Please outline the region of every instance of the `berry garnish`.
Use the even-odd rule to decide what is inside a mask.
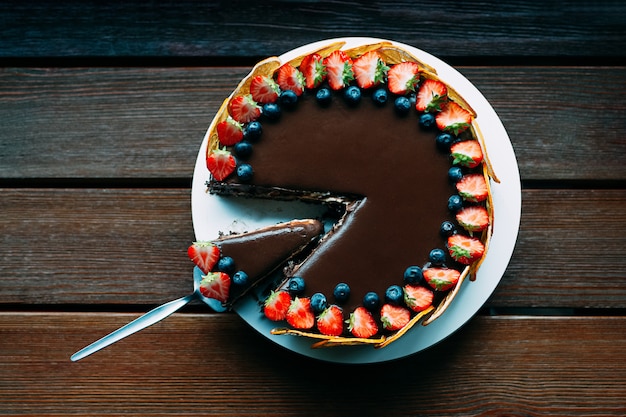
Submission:
[[[242,124],[233,119],[233,118],[229,116],[224,120],[216,125],[216,129],[218,134],[219,142],[224,146],[231,146],[237,143],[243,139],[243,128]]]
[[[279,98],[279,102],[281,107],[287,110],[292,110],[296,107],[298,100],[298,96],[293,91],[289,90],[285,90],[280,94]]]
[[[262,133],[263,129],[262,128],[262,124],[258,121],[254,121],[246,124],[243,131],[244,135],[244,139],[251,142],[254,142],[261,138]]]
[[[350,288],[348,284],[344,283],[338,283],[334,289],[333,294],[337,302],[340,303],[347,301],[350,295]]]
[[[488,196],[488,188],[483,174],[469,174],[465,176],[455,184],[460,196],[465,200],[472,202],[480,202],[486,200]]]
[[[311,302],[311,306],[314,312],[314,313],[318,314],[325,310],[328,306],[327,299],[325,295],[321,293],[317,292],[319,293],[314,293],[310,298]]]
[[[236,170],[238,179],[243,182],[248,182],[252,179],[254,172],[253,174],[253,169],[251,165],[246,163],[243,163],[238,165]]]
[[[437,148],[443,152],[444,152],[448,153],[452,144],[454,143],[455,139],[452,135],[446,132],[441,132],[436,136],[435,140]]]
[[[226,273],[230,275],[235,272],[235,262],[233,258],[228,256],[222,256],[219,260],[217,264],[217,270]]]
[[[483,243],[479,239],[459,234],[454,235],[449,237],[447,242],[448,250],[452,258],[458,262],[464,264],[469,265],[483,256],[485,248]]]
[[[440,232],[441,236],[446,237],[446,238],[452,235],[456,232],[456,229],[455,224],[449,221],[443,221],[440,227]]]
[[[263,105],[262,109],[262,113],[265,118],[271,121],[277,121],[280,117],[282,113],[281,107],[276,103],[267,103]]]
[[[326,69],[324,65],[322,57],[318,54],[314,53],[303,58],[299,68],[305,79],[305,84],[307,89],[316,89],[323,82],[326,77]]]
[[[420,70],[418,64],[413,62],[401,62],[391,67],[387,73],[388,81],[388,87],[391,92],[398,95],[403,95],[410,91],[414,91],[419,82],[419,74]]]
[[[442,265],[445,261],[445,256],[446,258],[445,252],[444,250],[438,248],[432,249],[429,254],[429,262],[434,265]]]
[[[451,182],[455,183],[461,180],[464,174],[462,169],[458,166],[454,166],[448,169],[448,177]]]
[[[470,125],[472,116],[469,112],[454,102],[449,102],[443,107],[442,111],[437,114],[436,119],[437,127],[441,130],[457,135],[467,129]]]
[[[419,312],[424,310],[431,306],[434,298],[434,295],[432,291],[425,287],[420,285],[406,285],[403,290],[404,292],[404,302],[412,311]],[[424,273],[427,271],[426,269]]]
[[[330,89],[326,88],[320,88],[316,93],[316,99],[319,105],[323,107],[329,106],[332,100],[332,95]]]
[[[377,52],[373,51],[370,51],[361,56],[354,61],[352,67],[354,73],[354,77],[359,87],[365,89],[370,88],[382,82],[386,74],[389,69],[379,56]]]
[[[253,147],[251,143],[246,141],[240,141],[234,145],[233,150],[237,157],[241,159],[246,159],[250,157],[252,153],[253,149]]]
[[[424,270],[424,276],[427,283],[434,289],[440,291],[445,291],[455,286],[460,278],[460,272],[454,269],[446,268],[428,268]]]
[[[460,210],[463,206],[463,201],[462,197],[457,194],[453,194],[455,195],[450,196],[448,200],[447,206],[449,211],[453,212],[456,212]]]
[[[234,284],[240,287],[243,287],[247,285],[249,281],[249,278],[247,274],[243,271],[238,271],[233,275],[232,280],[233,284]]]
[[[408,284],[414,284],[418,283],[423,279],[422,270],[423,269],[418,266],[409,266],[405,271],[403,277],[404,278],[404,282]]]
[[[247,123],[255,120],[259,118],[261,114],[261,106],[255,102],[251,95],[238,96],[234,97],[230,102],[228,108],[230,116],[235,120],[241,123]]]
[[[194,263],[199,268],[206,274],[211,271],[218,261],[220,256],[220,251],[218,247],[210,242],[200,241],[199,242],[195,242],[189,247],[187,252],[188,256]]]
[[[483,154],[479,142],[476,140],[468,140],[464,141],[458,142],[451,146],[450,151],[453,158],[453,164],[473,168],[478,166],[483,160]]]
[[[199,290],[204,297],[215,299],[221,302],[226,302],[228,299],[231,280],[228,274],[221,272],[209,272],[207,275],[203,276],[199,286]]]
[[[224,180],[227,177],[235,170],[236,164],[235,159],[229,151],[225,149],[213,149],[207,157],[207,167],[215,180],[220,181]]]
[[[296,68],[292,64],[286,63],[280,67],[277,71],[276,76],[276,80],[281,90],[289,90],[293,91],[296,95],[300,96],[303,92],[305,83],[304,75]]]
[[[434,127],[436,123],[436,120],[434,115],[430,113],[421,113],[419,117],[418,122],[421,127],[425,129],[430,129]]]
[[[302,293],[305,289],[305,282],[303,278],[298,276],[294,276],[289,279],[287,286],[287,290],[292,294],[297,295]]]
[[[420,112],[435,112],[441,110],[441,106],[447,99],[447,88],[442,82],[431,79],[426,79],[420,86],[416,98],[416,109]]]
[[[326,68],[328,85],[334,90],[340,90],[346,86],[354,79],[354,75],[352,67],[352,61],[344,51],[337,50],[334,51],[327,57],[323,61]]]
[[[471,234],[477,232],[485,230],[489,224],[489,214],[486,208],[482,206],[468,206],[457,212],[456,217],[457,222],[467,231]]]
[[[352,334],[354,336],[360,338],[368,338],[374,336],[378,331],[378,327],[371,313],[365,307],[357,307],[353,313],[351,313],[348,323],[349,323],[348,329]]]
[[[275,102],[279,96],[280,90],[276,82],[272,79],[266,76],[258,75],[251,80],[249,88],[252,98],[258,103],[262,104]]]
[[[375,292],[369,292],[367,293],[366,293],[363,299],[363,306],[370,311],[373,311],[377,310],[380,305],[380,299],[377,293]]]
[[[302,298],[296,297],[291,303],[287,312],[286,317],[287,322],[293,327],[297,329],[309,329],[313,327],[315,323],[315,316],[311,307],[309,298]]]
[[[264,303],[264,313],[267,318],[273,321],[285,320],[287,312],[291,303],[291,298],[290,294],[286,291],[281,290],[279,291],[272,291]]]
[[[385,293],[385,301],[388,303],[395,304],[399,304],[402,302],[403,298],[403,288],[398,285],[390,285],[392,286],[388,287]]]
[[[394,101],[394,109],[397,115],[401,116],[405,116],[408,115],[411,109],[411,104],[409,98],[408,98],[404,96],[399,96],[401,97],[397,97]]]
[[[390,331],[395,331],[400,329],[407,325],[410,320],[411,311],[401,306],[389,304],[384,304],[380,311],[380,316],[382,324],[384,329]]]
[[[374,104],[380,107],[384,106],[387,103],[388,99],[388,94],[386,89],[384,88],[378,88],[373,92],[372,97]]]
[[[330,336],[340,336],[343,332],[343,325],[344,323],[343,312],[341,308],[335,305],[331,305],[323,311],[319,315],[316,322],[317,328],[322,334]]]
[[[361,91],[359,87],[357,86],[350,86],[344,90],[344,98],[346,102],[349,106],[354,107],[358,105],[360,103],[361,99]]]

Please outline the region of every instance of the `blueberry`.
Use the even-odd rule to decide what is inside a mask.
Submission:
[[[253,176],[253,169],[250,164],[244,163],[237,165],[237,175],[239,179],[243,182],[247,182],[251,180]]]
[[[237,285],[238,286],[246,286],[248,283],[249,278],[247,274],[243,271],[239,270],[241,271],[238,271],[233,275],[232,280],[233,284]]]
[[[404,294],[403,293],[403,288],[398,285],[393,285],[389,287],[388,287],[385,293],[385,299],[388,303],[397,305],[401,303],[403,299]]]
[[[253,148],[251,143],[247,141],[240,141],[234,145],[233,149],[236,156],[241,159],[245,159],[249,157],[252,153]]]
[[[404,277],[404,282],[408,284],[416,284],[420,282],[423,278],[423,269],[418,266],[410,266],[405,270],[404,274],[403,279]]]
[[[243,131],[245,140],[251,142],[257,141],[261,137],[262,133],[262,124],[258,121],[252,121],[245,126]]]
[[[440,233],[443,237],[447,237],[452,236],[456,231],[456,229],[455,224],[449,221],[443,221],[440,227]]]
[[[310,300],[311,308],[313,309],[314,313],[318,314],[324,311],[328,306],[327,300],[324,294],[320,293],[316,293],[311,296]]]
[[[380,88],[376,90],[375,90],[372,96],[372,99],[375,105],[381,107],[385,105],[387,103],[388,99],[388,93],[386,89],[384,88]]]
[[[297,95],[294,91],[290,90],[285,90],[280,94],[279,98],[280,104],[283,108],[287,110],[291,110],[295,108],[297,104],[298,100],[298,96]]]
[[[437,135],[435,139],[436,145],[438,149],[444,152],[448,152],[450,151],[450,147],[453,143],[455,139],[451,134],[444,132],[442,132]]]
[[[346,302],[350,295],[350,287],[345,283],[340,283],[338,284],[337,284],[333,292],[335,299],[338,303],[341,303]]]
[[[448,177],[451,181],[455,183],[461,180],[463,176],[463,171],[460,167],[456,166],[452,166],[448,171]]]
[[[277,103],[267,103],[263,105],[262,110],[262,114],[263,114],[265,118],[271,121],[277,121],[280,117],[282,113],[281,108]]]
[[[435,126],[436,122],[435,117],[433,114],[429,113],[424,113],[419,116],[419,124],[422,128],[427,129],[429,129]]]
[[[332,100],[332,94],[329,88],[320,88],[316,93],[316,99],[319,105],[323,107],[329,106]]]
[[[434,248],[436,249],[431,250],[429,254],[429,260],[432,264],[437,265],[442,265],[445,261],[445,251],[439,248]]]
[[[409,98],[402,96],[395,98],[394,104],[394,108],[396,113],[400,116],[407,116],[411,108],[411,103]]]
[[[226,273],[230,275],[235,271],[235,263],[232,257],[226,256],[224,256],[219,259],[217,266],[217,269],[222,272]]]
[[[459,211],[463,206],[463,201],[461,197],[456,194],[449,197],[447,206],[450,211],[455,212]]]
[[[350,86],[344,90],[344,98],[346,102],[349,106],[354,107],[358,105],[360,103],[361,99],[361,91],[359,87],[357,86]]]
[[[287,288],[290,293],[295,294],[300,294],[304,291],[305,287],[305,282],[303,278],[301,277],[295,276],[289,279]]]
[[[371,311],[376,311],[378,308],[380,304],[380,299],[377,293],[375,292],[370,292],[366,293],[363,299],[363,306],[367,309]]]

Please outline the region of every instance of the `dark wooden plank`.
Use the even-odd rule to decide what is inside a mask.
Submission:
[[[157,4],[141,2],[87,2],[7,1],[0,3],[0,57],[123,56],[262,56],[284,51],[308,42],[351,34],[361,34],[392,39],[420,46],[439,56],[459,56],[490,57],[494,56],[623,57],[626,50],[626,24],[623,18],[625,10],[623,3],[607,0],[581,3],[576,1],[487,1],[477,2],[429,1],[365,2],[315,1],[238,1],[234,3],[216,2],[170,1]]]
[[[198,147],[212,118],[222,102],[249,68],[228,67],[224,68],[87,68],[34,69],[12,68],[0,69],[0,170],[0,178],[191,178]],[[461,67],[461,71],[483,92],[503,121],[516,152],[522,178],[526,180],[626,180],[626,167],[621,156],[626,155],[626,101],[622,99],[626,86],[626,69],[622,67],[603,68],[483,67]],[[581,80],[603,80],[594,84],[594,88],[580,88]]]
[[[361,366],[342,366],[311,360],[278,348],[246,325],[236,315],[207,315],[177,314],[162,322],[77,363],[70,363],[69,357],[77,348],[132,319],[134,314],[57,314],[1,313],[0,321],[0,410],[9,415],[35,414],[39,416],[90,415],[232,415],[243,416],[276,415],[295,416],[321,414],[331,416],[360,415],[420,415],[439,416],[468,415],[515,415],[622,416],[626,411],[626,362],[620,360],[626,340],[626,319],[622,317],[541,318],[521,316],[477,317],[453,336],[430,350],[395,362]]]
[[[1,189],[0,210],[3,214],[0,222],[0,303],[30,305],[77,303],[102,304],[156,304],[184,295],[192,289],[191,265],[186,256],[186,248],[193,239],[189,190],[185,189],[22,189]],[[488,305],[514,307],[626,308],[626,257],[623,257],[626,190],[526,190],[523,194],[522,223],[518,243],[509,268]]]

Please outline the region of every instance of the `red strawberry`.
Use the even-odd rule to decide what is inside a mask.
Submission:
[[[445,291],[450,289],[454,287],[457,283],[460,277],[460,272],[454,269],[446,268],[427,268],[423,270],[424,277],[427,283],[434,289],[440,291]]]
[[[354,75],[352,67],[352,61],[344,51],[336,50],[327,57],[325,58],[324,62],[327,72],[327,77],[330,88],[334,90],[340,90],[346,86],[354,79]]]
[[[254,77],[251,81],[249,89],[252,97],[256,102],[262,104],[275,102],[279,96],[280,90],[278,86],[274,80],[266,76],[259,75]]]
[[[469,174],[462,177],[456,184],[457,192],[458,190],[460,196],[465,200],[473,202],[480,202],[486,200],[488,196],[488,189],[485,178],[482,174],[477,173],[475,174]]]
[[[273,321],[278,321],[286,319],[287,312],[291,303],[291,296],[287,291],[281,290],[279,291],[272,291],[264,303],[264,313],[267,318]]]
[[[441,111],[441,104],[447,100],[447,89],[445,85],[439,81],[431,79],[426,79],[420,86],[416,99],[416,109],[421,112]]]
[[[406,285],[403,290],[404,292],[404,300],[406,305],[412,310],[416,312],[419,312],[424,310],[431,306],[433,301],[434,295],[432,291],[425,287],[420,285]]]
[[[200,292],[206,297],[215,299],[222,302],[226,302],[228,299],[231,280],[228,274],[221,272],[209,272],[208,274],[202,277],[199,288]]]
[[[448,250],[453,259],[460,263],[468,265],[482,257],[485,249],[483,244],[479,239],[459,234],[454,235],[449,237],[447,242]]]
[[[281,90],[290,90],[296,93],[298,96],[302,94],[304,90],[305,80],[304,75],[297,69],[293,65],[286,63],[279,68],[277,72],[276,80]]]
[[[207,157],[207,168],[213,176],[215,180],[220,181],[224,180],[227,177],[236,169],[236,161],[230,152],[225,149],[216,149],[211,151]]]
[[[340,336],[343,332],[343,314],[342,309],[335,305],[331,305],[320,314],[317,319],[317,327],[320,332],[325,335],[334,336]]]
[[[414,91],[419,82],[419,75],[420,69],[417,63],[411,62],[401,62],[391,67],[387,73],[388,81],[388,87],[391,92],[398,95],[403,95],[410,91]]]
[[[470,125],[472,117],[470,113],[454,102],[448,102],[444,108],[436,116],[436,121],[437,127],[441,130],[450,132],[456,135],[466,130]]]
[[[375,51],[370,51],[354,60],[352,67],[356,81],[359,87],[364,89],[369,88],[382,82],[389,68]]]
[[[457,222],[466,230],[470,233],[482,231],[486,229],[489,224],[489,214],[486,208],[482,206],[467,206],[457,212],[456,217]]]
[[[215,245],[210,242],[202,241],[200,242],[194,242],[188,249],[188,257],[206,274],[210,272],[219,260],[220,254],[220,249]]]
[[[348,329],[352,334],[354,336],[360,338],[368,338],[378,333],[378,327],[375,320],[370,312],[364,307],[357,307],[353,313],[352,312],[348,321],[349,325]]]
[[[261,114],[261,107],[254,100],[251,95],[236,96],[229,102],[229,113],[232,117],[232,118],[241,123],[247,123],[255,120],[259,118]]]
[[[309,329],[313,327],[315,323],[315,316],[311,306],[309,298],[301,298],[297,297],[291,302],[286,315],[287,322],[293,327],[297,329]]]
[[[395,305],[389,304],[384,304],[381,309],[380,313],[382,324],[384,329],[391,331],[399,330],[409,323],[411,314],[409,310],[403,307]]]
[[[311,89],[317,88],[326,78],[326,71],[322,57],[318,54],[314,53],[304,57],[299,67],[300,70],[304,76],[306,88]]]
[[[231,117],[229,115],[227,119],[221,122],[217,126],[217,131],[220,143],[224,146],[231,146],[237,143],[243,139],[243,126],[238,122]]]
[[[465,141],[458,142],[451,146],[451,155],[453,158],[453,164],[459,165],[471,168],[477,167],[483,160],[483,154],[479,142],[476,140],[467,140]]]

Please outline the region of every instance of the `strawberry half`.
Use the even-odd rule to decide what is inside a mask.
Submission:
[[[353,313],[351,313],[348,323],[349,325],[348,329],[353,336],[360,338],[368,338],[373,336],[378,333],[378,327],[375,320],[370,312],[364,307],[357,307]]]
[[[472,202],[480,202],[486,200],[488,196],[488,187],[485,178],[482,174],[477,173],[473,174],[469,174],[464,176],[456,183],[456,187],[459,194],[464,200]]]
[[[332,336],[340,336],[343,332],[343,324],[344,322],[342,309],[335,305],[331,305],[320,314],[317,319],[317,328],[322,334]]]
[[[292,64],[286,63],[280,67],[276,73],[276,80],[281,90],[291,90],[299,96],[303,93],[304,89],[305,81],[304,75],[296,68]]]
[[[297,297],[291,302],[286,315],[286,320],[291,326],[297,329],[309,329],[313,327],[315,323],[315,316],[311,306],[309,298],[301,298]]]
[[[272,103],[278,99],[280,92],[279,87],[274,80],[266,76],[258,75],[252,79],[249,87],[250,93],[254,101],[261,104]]]
[[[418,312],[425,310],[431,306],[434,298],[434,295],[432,291],[425,287],[420,285],[407,285],[403,288],[404,296],[404,300],[406,305],[413,311]]]
[[[421,112],[433,112],[440,111],[442,105],[447,99],[447,89],[445,85],[439,81],[431,79],[426,79],[421,85],[418,91],[416,99],[416,109]]]
[[[216,128],[217,130],[219,141],[223,146],[231,146],[237,143],[243,139],[243,128],[242,124],[233,119],[232,117],[228,116],[226,120],[224,120],[218,124]]]
[[[255,102],[251,95],[247,94],[242,96],[237,96],[232,99],[229,104],[229,113],[233,119],[241,123],[248,123],[259,118],[261,114],[261,106]]]
[[[387,74],[389,91],[398,95],[403,95],[410,91],[414,91],[419,82],[419,75],[420,69],[417,63],[413,62],[401,62],[391,67]]]
[[[382,324],[384,329],[391,331],[399,330],[408,324],[411,315],[410,310],[400,306],[389,304],[384,304],[381,309],[380,314]]]
[[[194,263],[197,266],[206,274],[210,272],[217,263],[220,256],[220,248],[210,242],[204,241],[199,242],[195,242],[189,247],[187,252],[188,256]]]
[[[375,51],[370,51],[354,60],[352,67],[354,73],[354,77],[359,87],[365,89],[370,88],[382,82],[389,68]]]
[[[476,140],[468,140],[464,141],[458,142],[451,146],[451,155],[453,158],[453,164],[473,168],[477,167],[483,160],[483,154],[479,142]]]
[[[354,78],[354,73],[352,67],[352,61],[344,51],[337,50],[332,52],[329,56],[324,59],[324,66],[326,67],[328,84],[332,90],[340,90],[349,84]]]
[[[225,149],[216,149],[211,151],[207,157],[207,167],[216,181],[221,181],[228,177],[236,169],[236,163],[235,159],[229,151]]]
[[[305,79],[305,85],[307,89],[315,89],[326,79],[326,69],[323,62],[323,58],[318,54],[314,53],[304,57],[299,67],[299,69],[302,73]]]
[[[444,108],[436,116],[436,123],[438,128],[443,131],[450,132],[456,135],[466,130],[470,125],[472,117],[470,113],[454,102],[448,102]]]
[[[201,294],[208,298],[212,298],[225,303],[228,299],[231,280],[228,274],[221,272],[211,272],[202,277],[199,288]]]
[[[485,249],[483,244],[479,239],[459,234],[454,235],[449,237],[447,244],[448,250],[453,259],[460,263],[468,265],[479,259],[483,256]]]
[[[446,268],[426,268],[423,272],[426,282],[434,289],[440,291],[444,291],[448,290],[452,288],[457,284],[460,277],[460,272],[454,269]]]
[[[466,230],[471,234],[474,232],[479,232],[485,230],[489,224],[489,214],[486,208],[482,206],[467,206],[457,212],[456,217],[457,222]]]
[[[288,292],[283,290],[278,291],[272,291],[264,303],[263,311],[265,316],[269,319],[273,321],[278,321],[286,319],[287,312],[291,303],[291,297]]]

